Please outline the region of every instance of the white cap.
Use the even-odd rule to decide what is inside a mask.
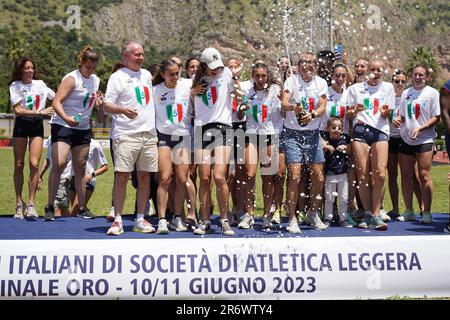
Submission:
[[[213,69],[215,69],[219,67],[224,67],[224,65],[221,59],[221,55],[217,49],[210,47],[211,48],[206,48],[202,53],[200,59],[200,61],[207,64],[208,68]]]

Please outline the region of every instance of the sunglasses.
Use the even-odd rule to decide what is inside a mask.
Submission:
[[[406,82],[406,80],[394,80],[395,85],[396,84],[401,84],[399,83],[405,84]]]
[[[340,74],[341,73],[336,73],[335,76],[337,78],[341,77],[346,78],[347,76],[347,74],[346,73]]]

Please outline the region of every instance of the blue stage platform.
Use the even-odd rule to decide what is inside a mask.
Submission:
[[[75,217],[60,217],[51,222],[20,220],[14,219],[10,216],[0,216],[0,240],[47,239],[149,239],[172,238],[231,238],[221,235],[218,216],[212,216],[212,232],[202,237],[189,232],[171,232],[167,235],[151,234],[143,234],[132,232],[134,215],[124,215],[123,220],[125,233],[117,237],[105,235],[111,224],[102,216],[95,219],[86,219]],[[246,230],[233,228],[236,232],[234,238],[259,238],[302,237],[355,237],[374,236],[378,237],[389,236],[419,236],[442,235],[445,225],[449,219],[448,215],[435,213],[433,217],[433,223],[429,225],[419,224],[419,215],[416,222],[402,222],[394,221],[388,222],[388,231],[377,231],[368,229],[348,228],[333,226],[324,231],[319,231],[307,226],[301,226],[302,234],[292,235],[286,231],[287,221],[284,217],[281,225],[274,225],[274,229],[262,229],[262,218],[257,218],[253,229]],[[157,228],[157,218],[151,217],[149,221]]]

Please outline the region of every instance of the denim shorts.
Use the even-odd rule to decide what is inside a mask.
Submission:
[[[389,136],[385,133],[364,123],[357,123],[354,127],[352,132],[353,136],[352,137],[354,141],[357,141],[362,142],[370,146],[374,143],[384,141],[389,141]]]
[[[324,158],[321,143],[319,130],[303,130],[303,131],[284,128],[281,139],[281,148],[285,153],[286,164],[295,163],[307,164],[316,163],[324,163]]]

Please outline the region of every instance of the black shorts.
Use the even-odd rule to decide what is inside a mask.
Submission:
[[[166,146],[172,149],[176,147],[179,148],[190,148],[191,143],[191,139],[190,135],[182,136],[173,135],[169,135],[158,132],[157,133],[158,141],[157,146],[160,147],[164,147]]]
[[[194,128],[195,132],[195,149],[213,149],[219,146],[233,146],[233,130],[232,126],[220,123],[210,123],[203,126]],[[201,136],[198,131],[198,130],[201,130]]]
[[[352,137],[354,141],[357,141],[365,143],[370,146],[374,143],[384,141],[389,141],[389,136],[385,133],[364,123],[357,123],[353,128]]]
[[[72,176],[70,182],[69,191],[72,192],[76,192],[75,183],[75,176]],[[86,190],[92,191],[93,192],[95,188],[95,186],[88,182],[86,182]]]
[[[403,141],[400,137],[390,137],[389,142],[389,153],[396,154],[398,154],[400,151],[401,146],[404,142]]]
[[[81,145],[90,144],[92,136],[90,129],[84,130],[80,130],[69,128],[56,124],[51,124],[51,143],[60,142],[64,142],[72,147]]]
[[[279,144],[279,140],[278,135],[274,134],[247,134],[248,139],[248,143],[250,143],[256,145],[259,150],[260,148],[261,147],[268,146]]]
[[[403,141],[400,148],[399,152],[406,155],[414,156],[420,153],[428,152],[433,150],[434,144],[435,143],[428,143],[417,145],[410,145]]]
[[[236,164],[240,158],[239,164],[244,164],[245,154],[245,146],[247,142],[247,137],[245,133],[246,129],[246,122],[237,122],[232,124],[233,132],[233,157]]]
[[[43,121],[42,117],[16,117],[13,132],[13,137],[23,138],[34,137],[44,137],[44,132]]]

